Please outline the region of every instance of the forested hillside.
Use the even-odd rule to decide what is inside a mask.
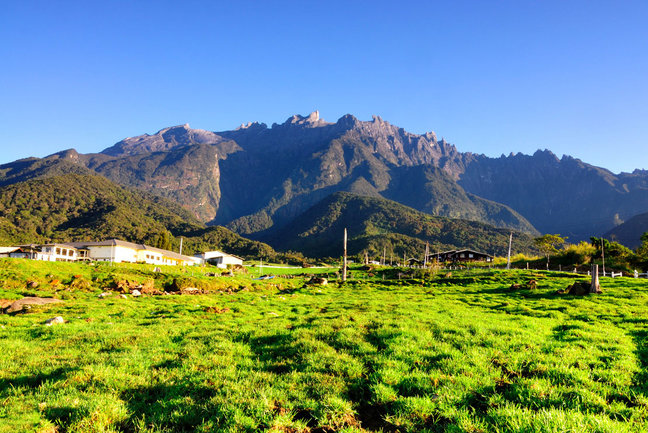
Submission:
[[[207,227],[181,206],[163,198],[141,191],[121,187],[100,176],[95,175],[63,174],[14,184],[0,188],[0,243],[5,245],[59,241],[74,241],[116,238],[176,249],[179,245],[179,236],[188,237],[183,252],[189,254],[207,249],[225,248],[236,254],[257,256],[259,252],[269,255],[275,253],[268,245],[246,239],[222,227]]]
[[[340,256],[342,249],[342,234],[345,227],[349,230],[349,254],[361,254],[366,251],[370,256],[380,256],[385,248],[389,256],[401,257],[406,256],[421,257],[425,247],[425,242],[430,242],[430,251],[458,248],[472,248],[492,254],[505,255],[507,249],[510,230],[503,229],[472,221],[432,216],[389,200],[340,192],[329,196],[297,218],[287,227],[269,237],[267,241],[277,248],[297,250],[311,256]],[[533,252],[533,238],[527,234],[516,232],[514,236],[514,252]]]

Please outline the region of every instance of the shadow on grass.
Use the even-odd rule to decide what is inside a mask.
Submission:
[[[636,394],[640,394],[648,398],[648,330],[642,329],[631,333],[635,341],[636,349],[636,354],[639,362],[640,370],[633,379],[633,389]]]
[[[231,425],[232,414],[224,409],[220,404],[214,403],[212,399],[217,393],[216,389],[195,385],[187,382],[173,385],[155,385],[125,390],[120,396],[127,404],[130,417],[119,424],[118,431],[133,432],[140,431],[143,426],[156,430],[179,432],[193,432],[198,427],[210,422],[215,426],[222,427],[227,427]]]
[[[59,407],[47,407],[43,413],[46,418],[57,426],[56,433],[62,433],[71,432],[68,426],[82,419],[88,415],[88,411],[85,409],[67,406],[63,406]]]
[[[75,367],[61,367],[46,373],[44,372],[31,375],[25,375],[7,379],[0,379],[0,394],[10,388],[17,387],[22,387],[37,388],[46,382],[56,382],[65,380],[69,374],[79,369]]]
[[[262,364],[261,368],[265,371],[277,374],[289,373],[294,371],[299,372],[304,372],[307,366],[304,360],[302,353],[304,348],[300,342],[294,339],[292,335],[288,333],[279,333],[272,335],[246,338],[246,342]]]

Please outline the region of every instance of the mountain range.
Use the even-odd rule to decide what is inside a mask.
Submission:
[[[288,229],[298,217],[335,193],[344,192],[396,202],[429,215],[474,221],[530,234],[559,233],[575,241],[604,233],[634,216],[648,211],[648,170],[616,174],[568,156],[559,158],[548,150],[538,151],[532,155],[513,154],[496,158],[461,151],[432,132],[421,135],[410,133],[375,116],[371,121],[361,121],[348,114],[333,122],[326,122],[315,112],[307,116],[294,115],[281,124],[247,123],[234,130],[215,132],[193,129],[186,125],[165,128],[154,134],[127,138],[98,153],[81,154],[72,149],[59,152],[44,158],[28,158],[0,166],[0,186],[56,175],[72,173],[100,175],[120,185],[162,196],[180,205],[203,224],[222,225],[240,234],[257,239],[275,239],[274,235]]]

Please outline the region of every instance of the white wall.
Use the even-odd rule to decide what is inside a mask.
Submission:
[[[88,246],[89,253],[89,257],[94,260],[101,261],[126,262],[131,262],[133,263],[137,261],[137,252],[131,248],[120,246]]]

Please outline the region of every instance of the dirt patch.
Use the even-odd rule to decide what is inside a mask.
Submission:
[[[564,295],[565,294],[577,296],[582,296],[590,294],[591,287],[591,283],[582,281],[583,282],[576,282],[564,289],[555,292],[560,295]],[[600,289],[594,293],[602,293]]]
[[[205,312],[218,314],[222,314],[227,312],[230,311],[230,308],[221,308],[213,306],[211,307],[205,307],[204,310]]]
[[[511,285],[509,289],[512,291],[521,290],[535,290],[537,287],[537,281],[533,279],[532,279],[523,284],[516,283]]]

